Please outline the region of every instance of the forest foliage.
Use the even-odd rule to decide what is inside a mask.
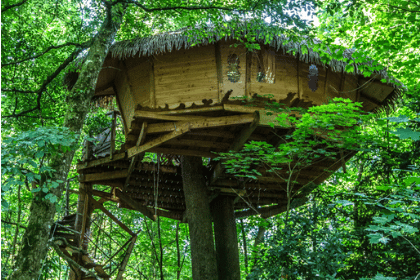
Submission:
[[[283,139],[280,151],[264,142],[252,142],[240,152],[223,155],[231,172],[243,177],[255,177],[259,173],[252,168],[255,162],[287,163],[298,156],[300,164],[294,172],[317,159],[318,155],[338,157],[336,148],[355,151],[353,159],[310,193],[308,201],[301,207],[290,205],[285,213],[266,219],[256,216],[240,220],[237,224],[242,278],[254,279],[420,279],[420,169],[420,2],[416,0],[306,1],[107,1],[53,1],[23,0],[2,2],[2,40],[1,44],[2,78],[2,124],[1,180],[2,213],[1,222],[2,278],[7,278],[12,271],[30,213],[29,206],[33,200],[48,200],[57,206],[56,220],[60,219],[67,213],[74,213],[76,208],[78,185],[75,164],[81,157],[82,142],[108,121],[103,110],[92,105],[92,113],[86,118],[84,129],[77,134],[62,127],[66,115],[68,92],[63,84],[63,74],[76,66],[87,52],[106,17],[108,6],[126,8],[125,14],[116,41],[148,36],[185,27],[196,26],[195,32],[205,38],[207,25],[211,23],[222,30],[240,20],[259,21],[269,31],[279,30],[293,40],[304,38],[320,38],[323,44],[307,45],[320,52],[326,64],[333,59],[343,59],[344,48],[356,49],[346,71],[354,72],[353,63],[377,61],[360,69],[367,76],[385,66],[389,74],[402,84],[400,97],[388,109],[367,115],[360,112],[359,105],[342,98],[302,113],[300,118],[282,114],[276,120],[281,123],[298,127],[292,136],[293,142]],[[137,212],[121,209],[111,204],[106,207],[139,235],[125,275],[127,279],[191,279],[188,225],[163,218],[155,224]],[[94,212],[91,236],[93,256],[100,263],[107,261],[130,237],[101,212]],[[40,279],[68,279],[69,265],[50,248],[42,266]],[[50,159],[71,150],[77,151],[66,182],[51,179]],[[69,202],[50,191],[63,183],[68,185]],[[106,266],[107,271],[114,272],[125,255],[120,251]],[[315,26],[301,15],[316,15],[321,25]],[[270,104],[269,111],[276,114],[285,112],[279,104]],[[320,131],[328,131],[330,139],[315,136],[316,143],[308,141]],[[252,34],[242,41],[251,49],[256,47]],[[291,200],[294,181],[286,178]],[[153,163],[157,158],[151,154],[145,158]],[[352,129],[339,130],[344,126]]]

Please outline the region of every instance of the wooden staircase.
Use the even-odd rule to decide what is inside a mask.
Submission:
[[[55,243],[68,261],[72,259],[74,261],[73,265],[70,261],[70,265],[74,271],[80,270],[80,266],[86,271],[81,275],[77,275],[75,279],[87,280],[102,279],[109,280],[110,276],[105,271],[102,265],[96,263],[91,258],[88,253],[78,246],[78,240],[80,237],[80,232],[76,231],[75,228],[76,214],[72,214],[64,217],[61,221],[57,221],[52,228],[52,235],[55,239]],[[75,267],[74,263],[79,264],[79,268]]]

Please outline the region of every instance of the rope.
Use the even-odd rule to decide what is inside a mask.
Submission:
[[[157,182],[155,184],[155,216],[157,216],[157,204],[158,196],[159,180],[160,164],[160,154],[157,154]],[[156,172],[155,173],[156,175]]]

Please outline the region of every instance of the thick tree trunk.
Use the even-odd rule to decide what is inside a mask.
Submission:
[[[214,220],[214,226],[218,274],[218,280],[240,280],[240,273],[239,256],[237,234],[236,223],[234,211],[234,196],[227,196],[219,195],[212,203],[212,209]]]
[[[108,7],[108,13],[107,18],[93,41],[88,54],[80,72],[79,78],[72,90],[69,92],[67,100],[68,108],[65,117],[64,127],[68,127],[73,132],[80,133],[83,125],[85,116],[89,112],[91,99],[94,95],[96,82],[105,58],[114,39],[121,22],[123,15],[115,8]],[[50,230],[54,222],[54,218],[56,211],[56,205],[48,200],[44,200],[40,193],[32,201],[30,209],[30,215],[27,228],[23,236],[21,248],[17,256],[13,273],[10,275],[9,279],[16,280],[22,280],[39,279],[42,266],[49,248]],[[74,155],[74,151],[58,155],[52,159],[50,166],[56,170],[53,179],[66,181],[70,166]],[[60,198],[65,188],[65,183],[61,183],[56,189],[50,191]]]
[[[192,268],[193,279],[198,280],[206,279],[207,280],[217,279],[217,268],[212,229],[212,220],[203,170],[202,160],[200,157],[182,156],[182,172],[184,192],[188,217],[189,229],[191,244]]]

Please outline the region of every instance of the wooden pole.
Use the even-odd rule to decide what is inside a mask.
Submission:
[[[235,197],[233,196],[220,195],[212,201],[212,208],[214,223],[214,227],[216,248],[216,252],[218,272],[218,280],[240,280],[240,275],[239,256],[236,224],[234,210],[234,201]]]
[[[110,138],[111,143],[110,148],[110,158],[112,161],[115,150],[115,146],[116,130],[116,114],[114,110],[112,113],[111,136],[111,140]]]
[[[212,230],[212,220],[206,186],[205,179],[203,175],[203,166],[201,157],[183,156],[181,161],[182,167],[183,186],[184,190],[187,211],[188,215],[187,218],[189,226],[192,262],[192,275],[194,280],[199,280],[203,279],[212,280],[217,280],[217,269]]]
[[[90,205],[88,193],[91,191],[93,185],[89,184],[81,183],[79,189],[80,191],[78,199],[78,203],[75,224],[75,230],[81,233],[76,239],[78,243],[78,247],[84,250],[88,249],[87,248],[87,238],[85,241],[85,234],[90,228],[91,219],[91,215],[93,211],[93,209]],[[75,274],[73,270],[70,274],[70,280],[78,280],[83,278],[84,274],[81,270],[77,269]],[[82,257],[80,253],[76,253],[78,254],[73,254],[73,258],[78,264],[82,264]]]

